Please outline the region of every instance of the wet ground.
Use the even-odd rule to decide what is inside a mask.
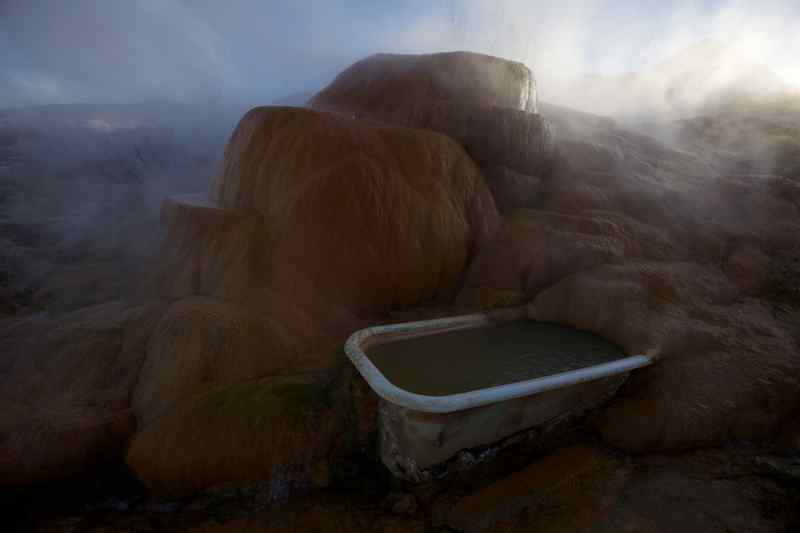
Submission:
[[[94,499],[79,506],[70,501],[70,511],[56,511],[51,502],[33,501],[18,505],[19,519],[3,531],[32,531],[62,533],[189,531],[195,532],[284,531],[476,532],[480,531],[617,532],[621,531],[657,533],[787,532],[800,531],[800,456],[747,447],[700,451],[668,456],[628,457],[593,444],[569,446],[507,471],[514,459],[500,460],[489,470],[484,469],[458,478],[415,486],[365,474],[355,485],[313,493],[282,503],[267,502],[258,487],[243,489],[220,489],[191,500],[176,502],[154,501],[135,494]],[[7,520],[11,509],[4,509]]]

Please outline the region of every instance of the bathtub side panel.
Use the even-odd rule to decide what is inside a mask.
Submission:
[[[380,408],[380,451],[383,462],[396,476],[412,481],[423,481],[431,477],[431,468],[446,462],[455,456],[459,451],[487,447],[515,434],[529,429],[546,427],[557,424],[567,418],[578,419],[590,410],[600,406],[612,396],[627,378],[628,372],[571,386],[458,412],[442,414],[416,411],[381,400]]]

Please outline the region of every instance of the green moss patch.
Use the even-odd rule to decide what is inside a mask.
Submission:
[[[288,417],[294,421],[320,416],[335,407],[329,385],[314,383],[288,383],[250,382],[218,389],[198,400],[193,409],[198,414],[204,416],[220,416],[227,419],[257,419],[268,420],[278,416]]]

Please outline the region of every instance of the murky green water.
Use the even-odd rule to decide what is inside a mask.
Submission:
[[[602,363],[622,358],[627,356],[619,347],[593,334],[553,324],[522,320],[495,325],[396,341],[368,348],[369,358],[391,382],[399,387],[415,393],[437,396],[464,392],[531,379]]]

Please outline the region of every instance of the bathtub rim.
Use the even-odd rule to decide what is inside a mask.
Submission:
[[[450,413],[519,398],[631,371],[651,364],[651,359],[644,355],[628,356],[609,362],[522,381],[443,396],[433,396],[414,393],[399,387],[389,381],[370,359],[365,350],[370,346],[403,339],[474,328],[520,319],[528,319],[525,307],[519,307],[489,312],[369,327],[357,331],[350,335],[345,344],[345,352],[350,360],[375,393],[391,403],[417,411],[429,413]]]

